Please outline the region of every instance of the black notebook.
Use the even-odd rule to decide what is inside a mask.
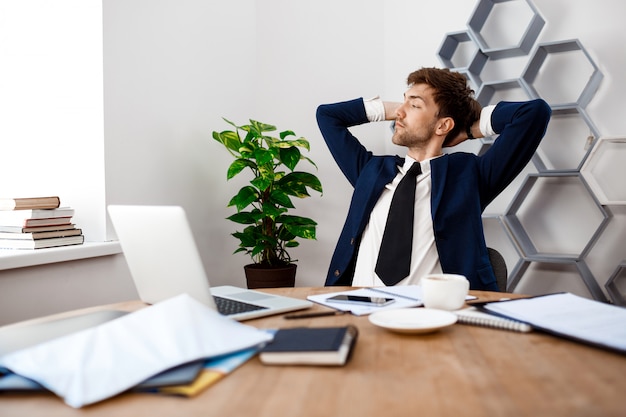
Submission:
[[[260,353],[260,359],[264,364],[303,365],[344,365],[350,357],[359,332],[356,327],[350,326],[313,328],[303,327],[281,329],[277,331],[272,342],[265,346]]]

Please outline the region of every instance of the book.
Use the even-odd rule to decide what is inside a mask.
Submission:
[[[64,224],[57,225],[39,226],[24,227],[20,226],[6,226],[0,225],[0,232],[17,233],[33,233],[51,231],[57,231],[64,230],[75,229],[75,225],[71,223]],[[64,217],[63,219],[65,222],[66,220]]]
[[[262,363],[272,365],[335,365],[340,366],[346,364],[350,357],[358,336],[358,330],[355,326],[349,325],[348,326],[311,328],[307,327],[286,328],[277,330],[272,341],[261,349],[259,357]]]
[[[498,329],[515,331],[520,332],[531,332],[533,327],[526,323],[486,313],[472,306],[454,312],[457,316],[457,323],[474,325]]]
[[[76,236],[71,236],[51,238],[35,240],[5,239],[0,239],[0,249],[36,249],[83,244],[85,236],[81,235]]]
[[[43,239],[57,237],[76,236],[82,234],[82,229],[72,228],[71,229],[55,230],[50,231],[32,232],[16,233],[8,232],[4,232],[0,231],[0,239],[34,240]]]
[[[54,218],[32,219],[25,219],[23,222],[16,224],[11,225],[9,226],[26,228],[36,227],[59,226],[65,226],[70,225],[72,221],[72,217],[56,217]]]
[[[51,196],[49,197],[40,197],[18,198],[0,198],[0,210],[14,210],[37,209],[54,209],[60,207],[60,198],[57,196]]]
[[[70,218],[76,213],[72,207],[60,207],[55,209],[30,209],[6,211],[0,210],[0,225],[5,226],[16,226],[27,227],[35,225],[46,225],[55,224],[52,219],[64,218],[67,220],[64,223],[68,223]],[[34,222],[34,220],[41,220],[41,222]],[[64,224],[62,223],[55,223],[58,224]]]

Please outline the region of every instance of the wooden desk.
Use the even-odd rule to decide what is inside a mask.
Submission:
[[[263,366],[256,357],[196,397],[191,399],[141,394],[125,394],[82,409],[72,409],[52,394],[0,395],[0,416],[101,416],[106,417],[117,416],[242,416],[266,417],[294,416],[389,417],[414,415],[439,416],[624,416],[626,412],[626,357],[536,332],[527,334],[458,324],[436,333],[424,335],[400,335],[371,325],[367,318],[346,315],[287,321],[280,316],[252,320],[245,323],[261,328],[355,324],[361,333],[352,359],[344,368]],[[268,291],[304,298],[309,294],[338,290],[336,288],[289,288]],[[482,299],[498,299],[501,293],[472,292]],[[139,303],[125,303],[124,308],[139,308]],[[316,305],[312,311],[325,309]]]

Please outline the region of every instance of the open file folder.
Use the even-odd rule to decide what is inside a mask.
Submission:
[[[552,334],[595,346],[626,354],[626,308],[616,306],[588,299],[569,293],[559,293],[534,297],[476,304],[488,312],[527,323],[536,328]]]
[[[0,358],[0,364],[16,374],[33,380],[64,399],[67,404],[73,407],[79,407],[100,401],[127,390],[163,371],[192,361],[219,356],[264,344],[272,339],[272,335],[265,332],[224,317],[185,293],[101,325],[7,354]]]

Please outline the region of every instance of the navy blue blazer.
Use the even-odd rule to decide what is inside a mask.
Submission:
[[[526,102],[500,102],[492,113],[491,121],[494,131],[499,134],[498,138],[482,156],[463,152],[447,154],[431,161],[432,192],[431,197],[434,236],[443,272],[461,274],[468,278],[471,290],[498,290],[494,273],[490,263],[483,232],[482,213],[489,203],[510,184],[530,160],[545,133],[552,110],[545,101],[538,99]],[[404,159],[398,156],[375,156],[363,146],[347,128],[368,122],[362,98],[354,100],[318,106],[317,119],[320,130],[332,155],[343,173],[354,188],[348,214],[331,261],[325,285],[352,285],[355,262],[361,237],[374,206],[387,183],[394,179]]]

